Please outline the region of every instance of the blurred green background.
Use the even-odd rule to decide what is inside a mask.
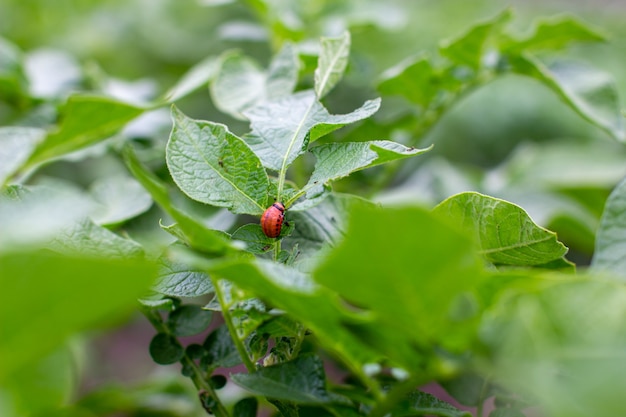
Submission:
[[[203,59],[236,47],[265,65],[284,40],[297,41],[305,54],[320,36],[337,35],[348,28],[353,38],[349,70],[343,82],[324,100],[332,112],[350,111],[367,99],[377,96],[376,83],[382,72],[406,58],[427,51],[435,55],[440,40],[458,35],[475,23],[512,6],[516,15],[512,25],[515,31],[526,32],[536,17],[570,12],[608,35],[611,41],[603,44],[576,45],[563,52],[563,56],[584,61],[613,74],[624,106],[626,90],[626,1],[563,1],[431,0],[377,1],[254,0],[246,1],[210,0],[56,0],[3,0],[0,4],[0,36],[20,49],[33,101],[5,100],[0,90],[0,125],[24,124],[45,125],[53,121],[42,102],[55,102],[72,90],[95,90],[139,100],[153,99],[173,85],[187,69]],[[459,102],[419,144],[437,144],[428,157],[406,163],[392,186],[375,197],[382,202],[417,201],[433,204],[455,192],[475,189],[519,203],[540,224],[558,232],[560,239],[571,248],[570,259],[586,264],[593,250],[593,237],[607,194],[626,173],[626,151],[559,101],[557,97],[532,80],[509,75],[481,89]],[[132,382],[145,396],[135,401],[163,400],[163,387],[172,395],[186,391],[170,379],[171,370],[155,369],[146,351],[152,332],[141,317],[116,330],[97,336],[85,351],[86,361],[75,368],[86,374],[76,392],[84,394],[108,382]],[[59,177],[85,187],[96,179],[124,169],[119,160],[106,153],[91,158],[53,163],[32,178]],[[401,139],[407,135],[392,122],[407,111],[404,102],[384,101],[382,110],[373,123],[341,131],[335,139]],[[164,174],[163,146],[170,130],[167,111],[125,133],[131,138],[144,143],[153,169]],[[176,104],[189,116],[228,124],[235,133],[247,132],[247,125],[215,110],[205,87]],[[152,236],[159,235],[157,214],[153,209],[125,227],[132,237],[150,245]],[[338,184],[337,189],[366,195],[374,169]],[[195,415],[184,401],[174,415]],[[311,84],[310,68],[304,67],[301,88]],[[147,386],[139,382],[154,372],[164,373],[164,378],[153,378]],[[129,396],[112,388],[112,397],[132,403]]]

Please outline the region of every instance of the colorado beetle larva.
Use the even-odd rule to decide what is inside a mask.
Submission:
[[[281,231],[282,226],[284,219],[285,206],[280,202],[276,202],[265,211],[262,216],[260,222],[262,229],[265,235],[271,238],[275,238],[279,236]]]

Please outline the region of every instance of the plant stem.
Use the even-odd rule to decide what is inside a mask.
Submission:
[[[238,335],[230,313],[229,306],[227,306],[221,286],[221,279],[216,279],[214,288],[216,295],[220,304],[224,320],[234,344],[245,366],[249,373],[253,373],[256,371],[256,367],[250,358],[246,349]]]
[[[199,392],[211,398],[212,405],[210,410],[206,409],[203,402],[203,408],[210,414],[220,417],[230,417],[230,414],[220,400],[217,394],[211,385],[207,381],[203,373],[198,367],[196,363],[185,352],[183,357],[179,360],[181,364],[192,370],[192,374],[190,378]],[[162,333],[171,334],[170,330],[161,317],[155,310],[147,308],[141,308],[142,312],[158,333]]]

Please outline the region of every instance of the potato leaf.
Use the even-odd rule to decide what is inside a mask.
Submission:
[[[258,159],[246,144],[221,124],[190,119],[173,106],[172,113],[174,125],[166,150],[167,164],[173,179],[182,191],[193,199],[211,205],[228,208],[235,213],[259,215],[266,209],[269,189],[269,179]]]

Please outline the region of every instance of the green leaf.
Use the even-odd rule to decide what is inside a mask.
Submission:
[[[567,248],[557,240],[556,234],[536,225],[524,210],[518,206],[506,201],[473,192],[465,192],[451,197],[441,203],[434,209],[434,213],[454,224],[456,223],[475,237],[479,245],[481,254],[489,261],[498,265],[529,266],[536,266],[560,259],[567,253]]]
[[[249,109],[244,114],[251,122],[252,131],[244,137],[246,141],[261,160],[264,167],[277,171],[286,169],[296,158],[307,150],[308,144],[333,131],[345,125],[367,118],[377,111],[380,105],[380,99],[369,100],[360,108],[348,114],[340,115],[331,115],[319,102],[312,90],[305,90]]]
[[[226,326],[224,324],[218,328],[209,334],[203,344],[204,348],[208,351],[209,354],[206,360],[208,365],[212,368],[222,367],[229,368],[243,363]]]
[[[275,246],[275,239],[267,237],[259,224],[247,224],[236,230],[232,235],[232,239],[245,243],[245,250],[255,254],[259,254],[266,253]]]
[[[214,292],[214,288],[209,276],[205,273],[191,268],[183,263],[172,261],[162,256],[159,262],[159,272],[155,283],[153,289],[162,294],[175,297],[196,297]]]
[[[95,223],[101,225],[113,225],[135,217],[147,211],[152,206],[152,198],[138,182],[131,177],[120,175],[114,175],[101,178],[92,184],[89,189],[91,196],[100,204],[91,217]]]
[[[191,336],[201,333],[206,330],[210,323],[212,318],[212,312],[204,309],[197,305],[184,305],[169,313],[167,324],[175,336]]]
[[[261,70],[255,62],[238,52],[230,52],[224,58],[215,79],[211,85],[211,92],[213,100],[220,110],[236,118],[244,119],[242,112],[250,108],[270,100],[279,98],[290,94],[295,87],[298,75],[298,60],[296,48],[291,43],[286,43],[272,61],[267,72]]]
[[[306,404],[312,404],[328,402],[330,398],[325,386],[325,375],[322,361],[317,356],[309,355],[301,355],[295,360],[259,369],[257,372],[249,374],[232,374],[231,378],[233,382],[250,392],[270,398]]]
[[[2,333],[0,340],[0,356],[2,363],[0,367],[0,383],[7,383],[14,372],[60,345],[72,334],[117,319],[132,310],[136,303],[136,298],[147,289],[156,272],[155,266],[143,259],[85,258],[33,251],[0,255],[0,274],[3,290],[0,296],[0,326]],[[24,305],[24,300],[28,300],[28,309]]]
[[[162,102],[172,103],[179,100],[194,91],[205,85],[215,77],[218,71],[220,63],[219,59],[213,56],[209,56],[188,70],[177,83],[166,92],[161,100]]]
[[[336,294],[315,285],[308,276],[283,265],[261,260],[254,261],[242,259],[218,264],[214,263],[207,264],[205,260],[196,258],[199,267],[203,265],[212,274],[226,278],[243,288],[252,291],[260,298],[270,300],[275,307],[285,311],[315,333],[317,338],[323,345],[327,346],[353,370],[356,375],[363,375],[362,364],[379,360],[379,355],[374,354],[369,345],[352,335],[346,327],[346,323],[354,322],[355,317],[346,312]]]
[[[474,70],[478,70],[482,67],[485,54],[493,41],[500,35],[501,27],[511,19],[512,15],[511,9],[507,8],[502,12],[486,22],[475,25],[464,34],[455,39],[444,42],[440,47],[440,53],[449,59],[454,63],[467,66]]]
[[[33,151],[45,136],[45,132],[40,129],[25,127],[19,127],[0,127],[0,186],[2,186],[12,175],[16,173],[29,158]]]
[[[156,364],[165,365],[176,363],[184,357],[184,350],[178,341],[174,336],[164,333],[159,333],[154,336],[150,343],[149,348],[150,355]]]
[[[493,410],[489,415],[489,417],[527,417],[524,413],[517,409],[513,408],[500,408]]]
[[[318,205],[304,211],[292,211],[300,209],[300,202],[288,211],[289,221],[298,224],[289,239],[285,241],[284,248],[290,250],[297,247],[298,255],[296,259],[297,266],[307,271],[311,270],[311,264],[323,259],[324,251],[319,251],[323,248],[333,246],[345,235],[349,213],[354,205],[362,205],[371,206],[375,204],[355,196],[346,194],[330,193],[329,197],[325,199]]]
[[[234,405],[233,410],[233,417],[257,417],[258,400],[253,397],[248,397],[240,400]]]
[[[425,153],[432,148],[420,149],[405,146],[394,142],[382,141],[331,143],[315,147],[310,150],[317,159],[314,171],[309,181],[302,189],[307,191],[306,197],[311,199],[323,193],[326,185],[330,182],[347,176],[354,172],[396,160],[407,158]]]
[[[266,334],[273,338],[286,337],[294,337],[298,336],[300,328],[298,323],[286,315],[279,315],[281,316],[276,316],[268,320],[257,328],[257,334]]]
[[[231,248],[230,242],[224,235],[224,233],[210,229],[205,225],[192,216],[183,211],[174,204],[174,196],[170,196],[170,192],[165,185],[138,160],[131,147],[127,146],[124,150],[124,160],[129,170],[142,185],[150,194],[156,203],[175,219],[187,238],[188,243],[196,249],[205,251],[211,253],[223,253]]]
[[[392,414],[394,417],[411,416],[427,416],[458,417],[473,417],[470,412],[460,410],[448,403],[440,400],[428,393],[417,390],[410,393],[405,400],[401,402],[394,410]]]
[[[626,363],[623,359],[626,346],[626,292],[622,282],[614,282],[596,277],[580,277],[563,276],[552,273],[542,277],[546,284],[542,290],[507,291],[485,315],[481,328],[481,337],[491,353],[481,370],[493,377],[495,381],[514,392],[538,402],[545,414],[556,417],[580,417],[592,415],[619,415],[626,405],[622,387],[626,384]]]
[[[447,344],[450,350],[465,345],[472,326],[467,321],[463,321],[463,328],[451,318],[452,309],[461,294],[465,294],[483,279],[483,268],[472,247],[472,241],[439,219],[436,215],[418,207],[409,207],[383,210],[373,207],[356,205],[352,211],[345,237],[314,272],[315,280],[335,292],[349,303],[369,312],[378,318],[377,327],[361,330],[374,333],[369,341],[408,369],[414,366],[418,355],[414,348],[418,346],[426,347],[432,344]],[[391,234],[394,238],[394,245],[385,244]]]
[[[105,228],[96,225],[88,220],[83,220],[66,229],[51,242],[48,247],[57,252],[70,255],[74,254],[106,258],[134,258],[143,256],[144,252],[141,246],[135,242],[121,237]]]
[[[40,163],[78,150],[108,138],[119,131],[130,121],[145,111],[145,110],[107,97],[76,95],[71,95],[61,110],[61,122],[57,130],[49,134],[46,138],[35,150],[28,161],[28,165],[32,166]]]
[[[52,184],[49,186],[45,185],[16,188],[17,192],[14,198],[5,197],[0,195],[0,234],[0,251],[13,251],[25,246],[40,246],[47,243],[64,230],[71,227],[77,222],[85,218],[93,208],[93,203],[74,189],[58,184]]]
[[[591,264],[592,268],[599,271],[608,271],[616,276],[626,278],[626,259],[624,255],[626,252],[626,219],[624,219],[624,214],[626,210],[626,180],[622,180],[613,191],[606,203],[599,228],[596,235],[596,239],[595,250]]]
[[[537,20],[533,32],[524,38],[518,39],[505,39],[502,43],[502,48],[505,53],[510,53],[517,54],[523,51],[550,50],[557,51],[561,50],[573,42],[594,42],[605,41],[607,37],[595,29],[593,29],[573,16],[565,14]]]
[[[537,80],[555,92],[565,103],[582,117],[608,133],[621,142],[626,140],[623,124],[623,117],[620,111],[620,102],[616,85],[612,77],[608,74],[590,66],[568,61],[555,61],[547,66],[531,55],[521,55],[511,61],[514,71],[528,76]]]
[[[255,155],[241,139],[230,133],[224,125],[190,119],[173,106],[172,113],[174,125],[166,150],[166,160],[172,177],[181,190],[191,198],[208,204],[228,208],[235,213],[261,215],[267,207],[269,184],[268,176]]]
[[[430,59],[426,56],[419,56],[410,58],[384,72],[378,85],[378,90],[385,95],[399,95],[404,97],[411,103],[416,104],[425,109],[435,97],[439,89],[435,79],[435,71]]]
[[[336,84],[340,81],[347,66],[350,50],[350,45],[351,41],[349,32],[344,32],[340,37],[334,38],[322,38],[321,43],[321,49],[318,60],[318,65],[315,71],[314,77],[315,85],[315,91],[318,99],[322,98],[333,89]]]
[[[66,406],[69,399],[77,388],[79,376],[76,371],[76,355],[68,346],[62,345],[51,353],[41,357],[37,357],[13,374],[8,384],[3,384],[11,398],[12,406],[20,412],[6,413],[1,414],[7,417],[13,416],[36,415],[47,415],[50,411]],[[32,395],[34,390],[37,395]],[[0,402],[5,402],[4,397]],[[4,407],[0,406],[0,412]]]

